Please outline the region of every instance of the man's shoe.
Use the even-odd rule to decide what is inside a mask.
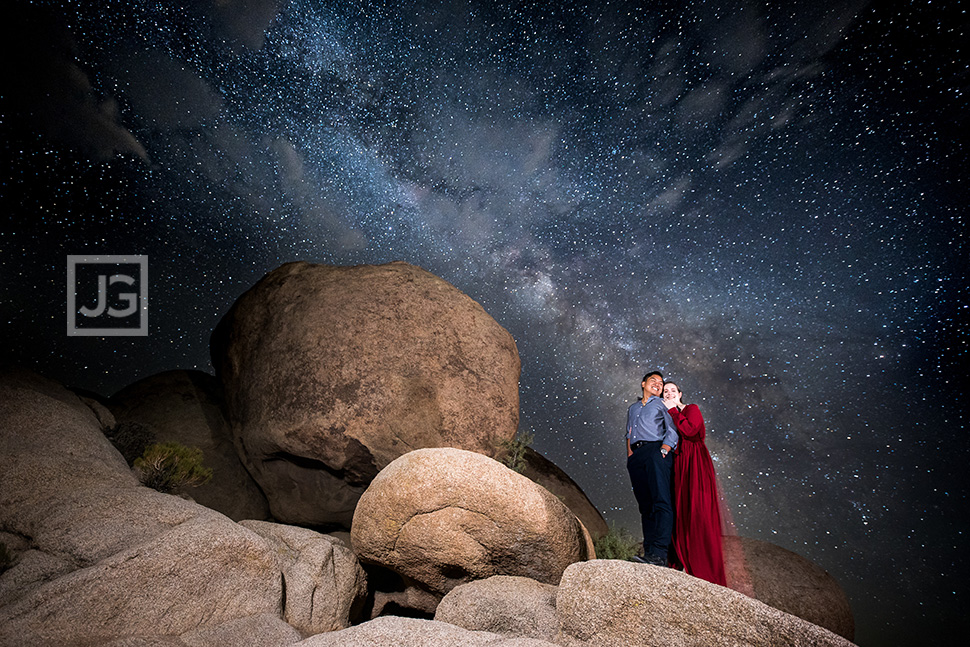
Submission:
[[[667,562],[666,558],[660,556],[652,555],[645,558],[644,562],[653,565],[663,567],[667,567]]]
[[[636,563],[645,564],[651,563],[637,555],[635,555],[628,560]]]

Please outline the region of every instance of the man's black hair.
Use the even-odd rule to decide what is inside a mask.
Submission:
[[[647,374],[646,374],[642,380],[642,383],[647,381],[648,378],[653,375],[657,375],[660,376],[660,377],[663,382],[663,374],[658,371],[653,371]]]

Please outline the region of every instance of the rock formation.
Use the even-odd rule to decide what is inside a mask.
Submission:
[[[594,557],[591,540],[580,522],[557,498],[530,480],[483,455],[458,449],[421,449],[402,456],[382,470],[359,501],[351,532],[353,547],[362,561],[381,565],[415,582],[439,598],[459,584],[496,575],[519,575],[555,585],[566,567],[573,562]]]
[[[595,645],[851,645],[834,633],[748,597],[672,570],[612,560],[582,561],[592,550],[584,528],[557,498],[519,474],[478,453],[449,448],[417,450],[394,461],[376,477],[358,507],[351,540],[368,560],[396,569],[438,612],[436,621],[386,616],[352,627],[365,591],[361,567],[341,538],[265,521],[236,522],[199,504],[142,487],[101,430],[112,418],[53,382],[24,371],[0,372],[0,540],[13,556],[12,566],[0,574],[0,647],[78,645],[108,647],[354,646],[359,645],[484,645],[504,647],[591,647]],[[747,547],[755,589],[783,597],[783,578],[803,577],[788,552],[757,542]],[[805,593],[797,581],[786,586]]]
[[[13,566],[1,576],[4,604],[0,609],[0,645],[35,644],[61,644],[142,634],[175,634],[260,613],[280,614],[282,589],[276,555],[261,538],[210,509],[141,487],[120,454],[108,442],[93,411],[65,388],[29,372],[15,371],[0,374],[0,531],[17,539]]]
[[[736,570],[745,569],[744,575],[751,585],[751,595],[764,603],[830,630],[850,640],[854,639],[854,619],[848,599],[838,583],[833,577],[817,565],[795,553],[770,543],[749,538],[735,537],[725,537],[726,568],[730,577]],[[730,557],[740,553],[743,557],[743,561]]]
[[[261,521],[243,521],[239,524],[252,530],[272,543],[280,556],[285,587],[285,606],[282,617],[291,625],[307,636],[346,628],[359,614],[367,594],[366,578],[363,569],[351,550],[334,538],[303,528]]]
[[[297,643],[292,647],[376,647],[381,646],[412,647],[554,647],[554,643],[522,637],[504,637],[493,633],[467,630],[447,623],[411,618],[390,616],[375,619],[364,624],[337,632],[318,635]]]
[[[559,586],[545,585],[526,578],[498,576],[458,586],[443,598],[434,621],[385,616],[342,631],[317,635],[295,644],[299,647],[356,647],[380,645],[415,647],[483,645],[505,647],[591,647],[595,646],[628,647],[710,646],[737,647],[778,646],[849,647],[853,644],[832,632],[775,609],[749,597],[671,569],[614,560],[597,560],[575,563],[566,569]]]
[[[184,633],[178,636],[168,635],[156,636],[133,636],[97,643],[97,647],[284,647],[299,642],[302,637],[298,631],[274,614],[258,614],[231,620],[216,626],[204,626]],[[90,643],[83,643],[83,647],[89,647]]]
[[[559,498],[580,520],[594,539],[598,539],[608,532],[608,527],[600,512],[592,503],[580,487],[560,468],[530,447],[526,449],[524,459],[526,464],[521,473],[543,487]]]
[[[282,592],[280,579],[271,577],[276,570],[275,557],[259,539],[223,517],[202,515],[196,519],[187,520],[153,540],[118,552],[86,568],[80,568],[36,587],[1,609],[2,645],[24,645],[23,636],[31,636],[30,645],[63,645],[88,640],[140,634],[177,634],[196,629],[202,624],[217,625],[233,619],[263,613],[278,615]]]
[[[447,622],[470,630],[491,632],[506,636],[523,636],[555,643],[560,624],[556,612],[556,598],[558,589],[555,585],[543,584],[528,578],[512,576],[494,576],[458,586],[448,593],[441,601],[437,608],[434,619],[438,621]]]
[[[173,641],[172,647],[247,647],[284,647],[299,641],[302,637],[297,630],[275,615],[269,614],[263,614],[231,620],[215,627],[204,627],[182,634],[177,638],[173,637],[167,638]],[[132,644],[125,642],[114,647],[142,647],[140,644]],[[151,643],[143,647],[154,647]]]
[[[710,645],[729,647],[772,647],[806,645],[818,647],[844,647],[853,644],[828,630],[778,610],[739,593],[672,569],[615,560],[594,560],[571,565],[565,572],[559,586],[556,605],[560,621],[560,634],[557,642],[565,647],[608,644],[618,647],[660,647],[670,645],[706,647]]]
[[[337,267],[300,263],[289,263],[269,273],[235,303],[214,331],[211,343],[212,360],[224,388],[232,430],[248,469],[267,496],[272,514],[279,521],[309,525],[338,524],[349,527],[358,498],[377,473],[397,457],[417,448],[447,446],[495,455],[500,442],[514,437],[518,423],[518,382],[520,362],[513,338],[475,302],[442,279],[401,261],[381,266]]]
[[[269,511],[266,499],[239,459],[222,406],[221,384],[214,377],[203,372],[176,370],[151,376],[126,387],[114,395],[109,402],[109,407],[118,423],[134,423],[148,426],[158,442],[175,442],[203,450],[203,463],[214,471],[210,482],[191,489],[190,496],[200,504],[223,513],[235,520],[268,518]]]
[[[26,371],[8,370],[0,373],[0,540],[13,558],[11,566],[0,574],[0,642],[1,646],[85,644],[238,646],[240,632],[262,645],[287,644],[301,638],[299,631],[282,621],[284,613],[306,634],[348,627],[365,594],[362,569],[351,551],[337,540],[309,530],[256,521],[247,522],[253,531],[204,506],[141,486],[120,454],[106,439],[101,424],[111,423],[110,416],[96,416],[89,404],[56,383]]]

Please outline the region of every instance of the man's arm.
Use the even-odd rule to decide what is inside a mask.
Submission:
[[[659,408],[662,412],[663,420],[663,424],[665,428],[663,439],[662,449],[666,448],[667,452],[677,447],[679,438],[677,432],[677,428],[673,421],[670,414],[666,409],[662,403]]]
[[[628,411],[628,418],[626,436],[627,457],[632,456],[632,451],[630,439],[632,435],[633,418],[632,413],[632,406]]]

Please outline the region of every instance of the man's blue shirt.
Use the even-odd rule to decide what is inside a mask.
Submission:
[[[656,441],[661,440],[673,449],[677,446],[678,438],[676,427],[661,398],[651,395],[644,405],[641,399],[632,404],[628,411],[627,436],[631,444],[640,441]]]

